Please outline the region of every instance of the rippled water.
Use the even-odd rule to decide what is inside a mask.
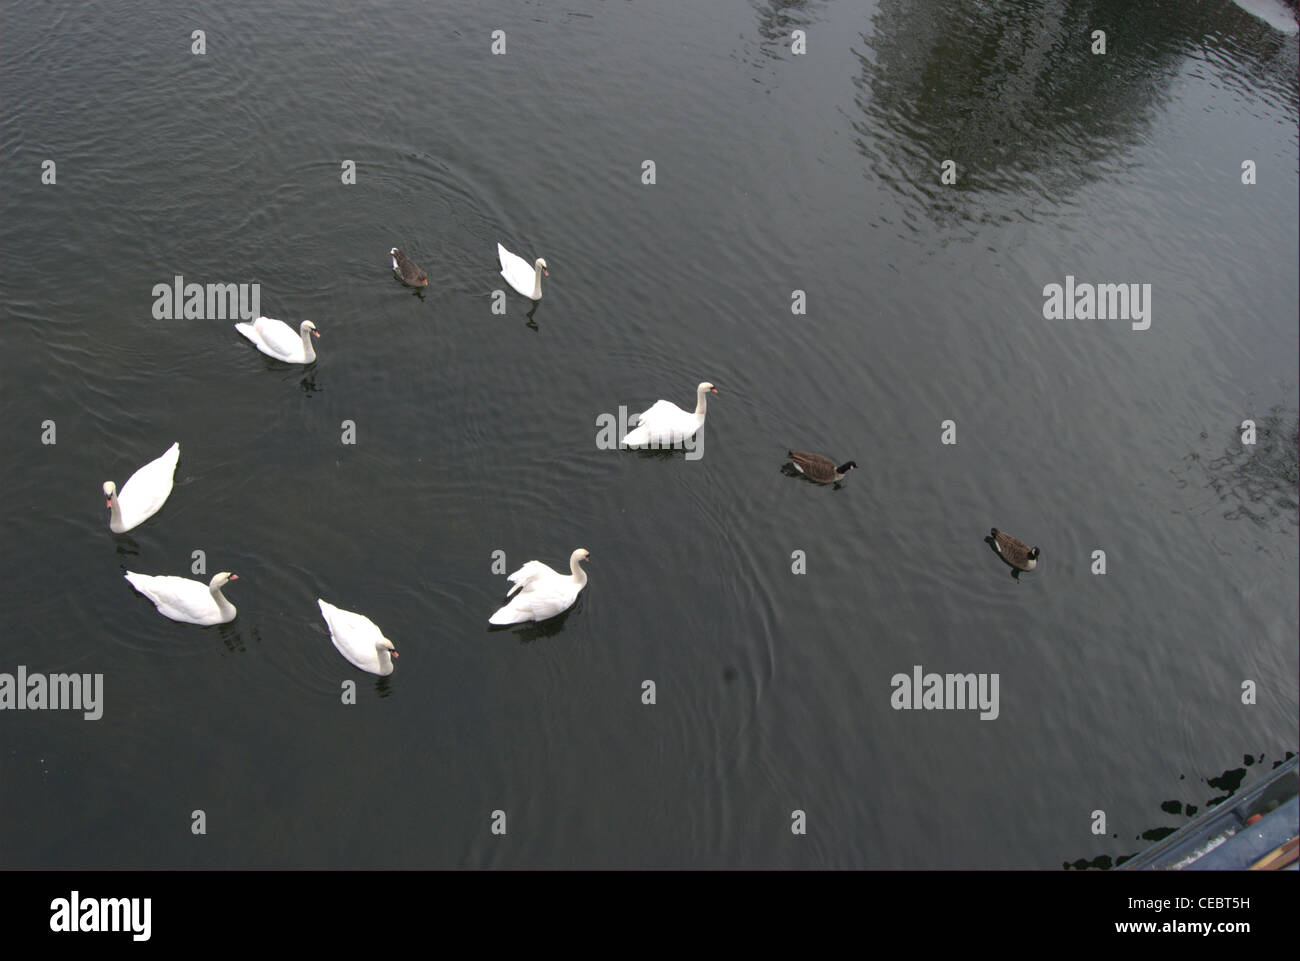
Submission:
[[[0,43],[0,421],[3,433],[0,670],[104,672],[105,716],[0,712],[0,863],[19,866],[1038,866],[1130,853],[1180,779],[1296,749],[1297,661],[1297,40],[1229,2],[971,4],[967,3],[431,4],[403,0],[372,5],[6,5]],[[223,320],[154,320],[152,287],[179,275],[196,282],[260,283],[263,313],[320,327],[319,360],[308,372],[264,359]],[[715,383],[702,459],[597,449],[596,417],[667,398],[685,407],[700,379]],[[489,630],[505,588],[491,555],[560,565],[575,546],[591,549],[590,583],[571,612],[538,628]],[[238,574],[235,622],[206,630],[165,621],[121,579],[124,569],[187,575],[193,550]],[[913,668],[1000,674],[1000,716],[891,709],[891,677]],[[1153,323],[1043,319],[1043,287],[1070,276],[1092,283],[1151,283]],[[158,517],[115,538],[98,491],[180,441],[175,491]],[[387,680],[353,672],[331,647],[315,597],[372,616],[403,655]],[[530,322],[517,295],[494,316],[495,242],[550,263],[546,294]],[[788,446],[860,464],[837,491],[782,475]],[[1016,582],[981,540],[995,524],[1042,547],[1041,568]],[[397,243],[431,275],[422,297],[393,281],[386,252]],[[1105,808],[1116,838],[1093,838],[1089,813]],[[208,836],[190,835],[193,810],[207,812]],[[506,838],[488,832],[496,809],[508,813]],[[1241,446],[1244,419],[1258,423],[1258,444]],[[357,705],[339,704],[346,679],[358,681]],[[957,184],[939,183],[944,159],[957,162]],[[793,810],[806,811],[808,834],[790,833]],[[1088,51],[1099,26],[1109,51]]]

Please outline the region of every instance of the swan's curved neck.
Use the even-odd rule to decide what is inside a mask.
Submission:
[[[587,584],[587,573],[582,567],[580,562],[577,558],[571,559],[571,571],[574,581],[581,586]]]
[[[230,616],[235,610],[234,606],[225,598],[220,587],[210,588],[210,592],[220,611],[223,616]]]
[[[703,387],[697,390],[697,406],[695,410],[695,417],[701,419],[705,416],[707,405],[706,397],[707,391]]]
[[[315,354],[312,339],[311,331],[305,327],[300,329],[300,334],[302,340],[304,355],[308,363],[315,360]]]
[[[122,532],[124,524],[120,506],[118,499],[117,492],[114,491],[110,499],[110,529],[115,532]]]
[[[376,650],[378,662],[382,670],[392,670],[392,661],[390,652],[388,648],[380,644],[376,644]]]
[[[542,279],[542,267],[539,265],[535,265],[535,280],[533,296],[535,300],[540,299],[542,295],[541,285]]]

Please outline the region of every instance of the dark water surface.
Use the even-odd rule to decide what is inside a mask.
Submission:
[[[588,866],[1045,867],[1136,852],[1171,797],[1198,805],[1222,793],[1206,780],[1250,761],[1265,768],[1297,746],[1297,42],[1228,2],[861,3],[395,3],[3,4],[0,37],[0,524],[0,672],[103,672],[105,713],[0,712],[0,863],[9,866]],[[152,287],[178,275],[202,283],[260,283],[262,312],[323,331],[309,371],[264,359],[223,320],[154,320]],[[715,382],[702,459],[597,449],[596,417],[666,398],[689,408],[697,381]],[[541,628],[489,630],[505,587],[491,554],[561,566],[575,546],[591,550],[590,582],[573,611]],[[204,630],[164,619],[121,578],[123,570],[186,575],[199,548],[213,571],[237,571],[235,622]],[[999,674],[1000,715],[892,709],[892,676],[924,670]],[[176,442],[182,446],[174,493],[159,515],[123,537],[110,534],[101,491]],[[1152,321],[1043,319],[1044,285],[1086,282],[1152,284]],[[353,671],[332,648],[315,597],[373,617],[403,655],[387,680]],[[551,268],[532,327],[513,291],[505,317],[491,313],[496,241]],[[859,463],[838,491],[782,475],[787,446]],[[1016,582],[981,539],[994,524],[1042,547],[1041,568]],[[386,252],[399,243],[431,276],[422,298],[394,282]],[[1240,422],[1257,422],[1258,444],[1242,447]],[[1107,55],[1089,52],[1094,28],[1107,30]],[[489,833],[492,811],[506,811],[508,835]],[[957,185],[939,183],[944,159],[957,161]],[[344,680],[358,682],[356,706],[339,703]],[[207,836],[191,835],[192,811],[206,812]],[[791,31],[806,31],[807,54],[791,54]],[[357,184],[341,184],[342,161],[357,161]]]

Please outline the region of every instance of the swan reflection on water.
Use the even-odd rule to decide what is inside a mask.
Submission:
[[[216,625],[218,634],[229,652],[241,654],[246,652],[247,646],[244,640],[242,631],[238,625],[238,619]],[[260,642],[260,637],[256,628],[251,631],[254,639]]]
[[[581,604],[581,599],[575,605],[564,612],[547,620],[528,624],[516,632],[520,644],[529,644],[535,641],[554,637],[561,633],[567,620]]]

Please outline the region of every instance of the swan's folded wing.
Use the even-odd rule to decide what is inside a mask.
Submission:
[[[300,353],[302,349],[301,333],[296,333],[283,321],[263,317],[257,319],[254,325],[259,334],[264,345],[277,356],[288,358]]]
[[[351,647],[355,643],[359,649],[366,649],[367,643],[371,646],[378,641],[381,633],[377,625],[366,616],[336,607],[318,599],[327,623],[333,632],[344,636]]]
[[[150,487],[168,483],[173,474],[179,458],[179,442],[174,442],[162,455],[135,471],[123,486],[123,489],[133,485]]]
[[[334,644],[342,651],[338,639],[342,631],[342,620],[340,615],[347,613],[318,597],[318,604]]]
[[[377,659],[373,649],[383,634],[377,625],[366,616],[341,609],[318,598],[318,603],[331,634],[331,641],[339,652],[351,663],[364,670],[372,670]]]
[[[498,242],[498,254],[503,274],[508,278],[520,276],[520,270],[529,275],[531,281],[533,270],[523,258],[505,249],[503,245]]]
[[[169,575],[159,576],[140,575],[129,572],[124,576],[137,590],[155,604],[159,611],[172,619],[193,621],[202,619],[211,613],[214,603],[206,586],[188,579]]]
[[[119,505],[125,519],[132,521],[132,526],[155,513],[167,499],[173,487],[174,473],[179,458],[179,443],[174,443],[163,455],[138,469],[126,482],[118,494]]]
[[[193,589],[186,590],[166,596],[164,603],[159,604],[159,609],[174,619],[197,622],[210,618],[213,614],[216,606],[211,594],[205,586],[191,582],[188,586]]]
[[[502,269],[501,274],[516,290],[525,296],[532,296],[536,276],[535,267],[522,258],[505,249],[502,245],[498,242],[498,254]]]

